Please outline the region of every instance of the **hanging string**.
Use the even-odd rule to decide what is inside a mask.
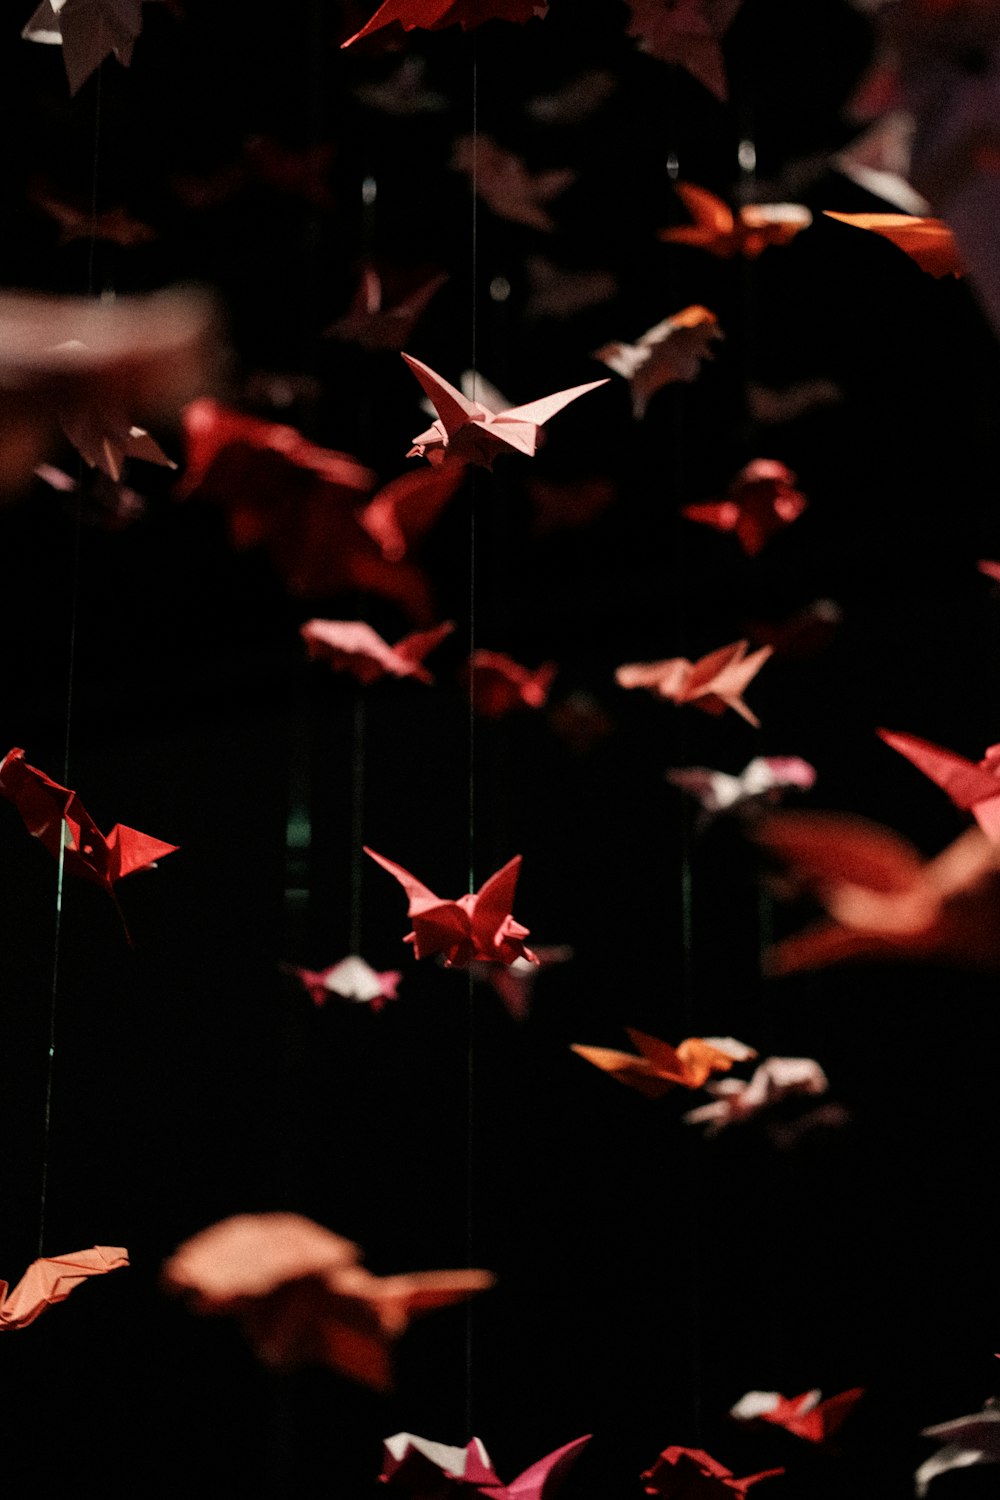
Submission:
[[[362,851],[364,835],[366,710],[363,686],[359,684],[354,695],[352,735],[352,754],[351,849],[352,853],[350,911],[350,954],[360,955],[362,944],[362,888],[363,882]]]

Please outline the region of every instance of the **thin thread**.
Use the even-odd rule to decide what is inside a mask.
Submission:
[[[362,939],[362,891],[363,881],[362,858],[364,808],[365,804],[365,761],[366,705],[360,684],[355,693],[353,716],[352,762],[351,846],[352,854],[351,879],[350,953],[360,955]]]

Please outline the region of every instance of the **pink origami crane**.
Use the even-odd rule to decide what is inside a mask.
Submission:
[[[124,207],[120,205],[97,213],[61,199],[43,184],[39,184],[30,192],[30,201],[53,221],[59,229],[59,243],[65,245],[81,239],[90,239],[115,244],[123,248],[134,248],[155,241],[158,237],[157,231],[148,224],[136,218]]]
[[[922,1436],[944,1441],[944,1446],[922,1464],[915,1473],[917,1500],[923,1500],[933,1479],[952,1470],[984,1464],[1000,1464],[1000,1404],[992,1399],[987,1401],[980,1412],[922,1429]]]
[[[767,1057],[757,1067],[749,1080],[726,1078],[707,1082],[705,1087],[713,1096],[712,1102],[696,1107],[683,1115],[684,1123],[706,1125],[706,1137],[716,1136],[728,1126],[748,1121],[789,1096],[817,1096],[827,1093],[829,1086],[828,1079],[817,1061],[811,1058]]]
[[[542,256],[536,254],[526,257],[525,265],[531,290],[525,308],[525,316],[530,319],[550,318],[565,319],[587,308],[604,304],[617,295],[619,284],[617,276],[608,269],[574,270],[559,266]]]
[[[721,198],[694,184],[676,183],[676,190],[693,220],[694,224],[659,231],[659,237],[663,242],[683,244],[703,249],[718,257],[727,259],[739,255],[755,260],[768,246],[784,246],[812,223],[812,215],[804,205],[791,203],[742,205],[735,215]]]
[[[282,1212],[232,1217],[205,1229],[183,1244],[162,1267],[165,1288],[185,1296],[196,1313],[236,1316],[259,1357],[272,1368],[292,1369],[311,1364],[328,1365],[351,1378],[383,1392],[391,1387],[390,1345],[405,1331],[411,1316],[464,1301],[495,1283],[492,1274],[482,1270],[430,1271],[379,1278],[361,1267],[359,1246],[301,1216]]]
[[[713,358],[712,344],[724,337],[715,315],[701,305],[692,305],[665,319],[642,335],[634,345],[614,342],[602,346],[593,356],[630,382],[634,418],[641,421],[652,395],[670,383],[694,381],[700,373],[702,361]]]
[[[719,716],[729,706],[755,727],[760,727],[760,722],[743,701],[742,693],[772,653],[773,647],[766,646],[746,656],[748,641],[741,640],[702,657],[693,663],[686,658],[674,658],[657,662],[624,664],[615,671],[615,680],[623,689],[645,688],[661,697],[669,698],[679,704],[691,703],[709,713]]]
[[[332,994],[351,1003],[368,1005],[374,1014],[384,1009],[387,1002],[398,998],[397,990],[402,977],[401,971],[376,971],[363,959],[356,955],[351,955],[322,972],[289,965],[288,971],[299,979],[317,1008],[323,1008]]]
[[[142,0],[44,0],[20,33],[23,38],[37,42],[61,45],[71,94],[75,94],[106,57],[113,54],[123,66],[130,66],[134,44],[142,29]]]
[[[569,961],[573,956],[573,949],[567,945],[540,946],[534,950],[534,961],[518,957],[510,965],[474,960],[467,967],[473,978],[489,985],[498,996],[509,1014],[516,1021],[524,1021],[530,1012],[534,985],[538,975],[546,969]]]
[[[536,955],[522,942],[530,931],[512,918],[511,909],[522,856],[516,856],[485,882],[476,893],[449,900],[438,897],[406,870],[366,847],[365,852],[397,879],[409,898],[408,914],[413,920],[414,930],[403,940],[413,944],[417,959],[443,953],[447,967],[466,967],[473,959],[510,964],[522,957],[537,963]]]
[[[825,1400],[821,1400],[822,1392],[816,1388],[790,1399],[776,1392],[750,1391],[730,1409],[730,1416],[741,1422],[759,1421],[777,1426],[806,1441],[819,1445],[825,1443],[840,1427],[864,1393],[864,1388],[852,1388]]]
[[[105,1274],[129,1265],[127,1249],[120,1247],[98,1245],[91,1248],[55,1257],[40,1258],[32,1262],[13,1290],[8,1291],[8,1283],[0,1279],[0,1332],[29,1326],[50,1306],[66,1300],[75,1288],[91,1277]]]
[[[532,457],[538,443],[541,426],[578,397],[607,383],[607,379],[588,383],[497,413],[463,395],[424,364],[404,353],[403,357],[430,398],[438,415],[431,428],[415,437],[408,457],[425,456],[434,466],[457,459],[491,468],[494,458],[507,447]]]
[[[729,487],[727,498],[721,502],[687,505],[681,512],[687,519],[733,533],[746,553],[753,556],[758,554],[771,536],[798,518],[807,506],[807,497],[795,488],[797,477],[787,466],[776,460],[755,458],[736,475]]]
[[[948,275],[961,276],[964,271],[952,231],[944,220],[903,214],[885,214],[871,213],[847,214],[825,211],[824,216],[856,228],[874,233],[888,240],[912,259],[923,270],[939,278]]]
[[[387,305],[381,277],[372,265],[363,267],[360,283],[348,312],[328,326],[323,336],[356,343],[365,349],[400,351],[409,338],[432,298],[448,279],[446,272],[439,274],[423,282],[404,297]]]
[[[626,34],[640,39],[644,51],[661,60],[682,67],[722,102],[729,96],[720,42],[739,9],[740,0],[627,0],[631,18]]]
[[[323,661],[336,670],[351,673],[360,683],[369,684],[388,674],[397,678],[410,677],[430,685],[434,679],[423,665],[423,659],[454,631],[453,622],[445,622],[428,630],[408,634],[391,647],[366,622],[312,619],[300,626],[300,633],[306,644],[310,659]]]
[[[574,169],[560,168],[532,171],[519,155],[502,147],[487,135],[464,135],[455,140],[451,162],[452,169],[468,177],[470,186],[496,216],[547,233],[553,232],[557,225],[545,206],[568,189],[578,177]]]
[[[458,460],[441,468],[406,472],[382,487],[358,514],[358,520],[378,546],[384,558],[391,562],[400,562],[433,526],[462,483],[465,476],[465,466]]]
[[[534,1464],[507,1485],[500,1480],[481,1441],[474,1437],[464,1449],[447,1446],[403,1432],[385,1440],[381,1482],[414,1500],[445,1500],[452,1496],[481,1496],[491,1500],[550,1500],[561,1486],[570,1468],[590,1439],[586,1436],[565,1445]]]
[[[799,757],[778,756],[774,757],[755,757],[738,776],[702,767],[677,768],[666,773],[668,781],[697,799],[705,812],[712,814],[733,809],[762,797],[775,800],[778,793],[789,788],[808,790],[815,784],[816,772],[811,765]]]
[[[642,1474],[646,1495],[660,1497],[664,1500],[733,1500],[733,1495],[743,1500],[750,1487],[769,1477],[777,1477],[785,1472],[783,1468],[776,1468],[738,1479],[730,1470],[713,1458],[704,1450],[675,1446],[670,1446],[663,1451],[653,1467]]]
[[[614,1078],[650,1098],[657,1098],[679,1085],[692,1090],[701,1088],[712,1073],[729,1071],[735,1062],[756,1056],[755,1051],[732,1038],[688,1038],[678,1044],[677,1048],[634,1028],[625,1028],[639,1052],[639,1056],[611,1049],[573,1044],[571,1050]]]
[[[86,405],[74,411],[63,411],[60,420],[64,433],[88,466],[95,468],[116,483],[120,480],[125,459],[138,459],[172,469],[179,467],[163,451],[146,430],[125,421],[116,422],[109,415]]]
[[[555,663],[549,662],[535,669],[526,668],[503,653],[477,649],[471,655],[466,666],[464,677],[474,710],[485,717],[499,718],[519,708],[539,709],[545,706],[558,669]]]
[[[23,749],[13,748],[0,763],[0,794],[15,805],[29,831],[58,860],[62,848],[66,872],[97,883],[110,893],[115,881],[141,870],[155,867],[157,860],[177,850],[177,846],[157,840],[124,825],[116,824],[107,835],[102,834],[82,804],[77,794],[53,781],[42,772],[26,763]]]
[[[879,738],[912,762],[920,771],[944,790],[958,808],[972,813],[980,827],[991,841],[1000,843],[1000,744],[989,746],[978,764],[916,736],[878,730]]]
[[[501,19],[523,24],[535,17],[544,17],[548,9],[547,0],[385,0],[362,29],[340,45],[346,47],[384,27],[397,22],[406,31],[415,29],[438,30],[456,23],[466,30],[492,19]]]

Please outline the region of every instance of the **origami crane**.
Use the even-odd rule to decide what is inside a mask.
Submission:
[[[922,1429],[922,1436],[944,1441],[944,1446],[922,1464],[915,1473],[917,1500],[923,1500],[933,1479],[952,1470],[983,1464],[1000,1464],[1000,1405],[992,1400],[987,1402],[981,1412]]]
[[[926,862],[914,847],[895,832],[861,818],[832,814],[775,812],[765,815],[752,829],[753,838],[786,865],[798,884],[813,892],[828,914],[827,919],[776,945],[767,959],[771,974],[784,974],[859,958],[931,959],[987,968],[1000,966],[1000,880],[997,849],[978,828],[970,829],[935,858]]]
[[[445,111],[449,107],[446,96],[426,86],[427,63],[425,59],[417,56],[407,56],[402,59],[398,68],[383,80],[363,83],[352,89],[353,96],[367,107],[397,118],[404,118]]]
[[[761,723],[742,700],[742,693],[772,653],[773,647],[765,646],[747,656],[748,641],[741,640],[702,657],[693,663],[685,658],[674,658],[657,662],[625,664],[615,671],[615,680],[623,689],[645,688],[661,697],[669,698],[679,704],[691,703],[709,713],[719,716],[729,706],[756,728]]]
[[[790,1398],[775,1392],[750,1391],[730,1409],[730,1416],[740,1422],[758,1421],[775,1425],[804,1440],[818,1445],[826,1442],[841,1426],[864,1393],[864,1388],[853,1388],[822,1401],[820,1390],[814,1389]]]
[[[746,621],[743,626],[751,640],[758,645],[769,645],[778,659],[797,660],[807,659],[826,649],[843,620],[843,611],[837,601],[819,598],[781,621]]]
[[[492,19],[500,19],[523,24],[535,17],[544,17],[548,9],[547,0],[385,0],[364,27],[340,45],[346,47],[384,27],[397,22],[406,31],[415,29],[438,30],[457,23],[466,30]]]
[[[683,68],[721,101],[727,100],[728,91],[723,59],[719,43],[731,24],[739,8],[740,0],[626,0],[631,17],[626,34],[638,38],[644,51],[659,59]]]
[[[677,1085],[694,1090],[702,1087],[713,1072],[728,1072],[734,1063],[756,1055],[753,1050],[730,1038],[687,1038],[676,1048],[635,1028],[625,1028],[641,1056],[610,1049],[573,1044],[571,1050],[621,1082],[650,1098],[659,1098]]]
[[[942,219],[913,216],[906,214],[883,214],[871,213],[847,214],[825,211],[824,216],[856,228],[874,233],[888,240],[912,259],[923,270],[939,278],[948,275],[961,276],[964,270],[951,229]]]
[[[401,971],[375,971],[362,957],[351,955],[325,970],[319,971],[290,966],[288,971],[298,978],[318,1009],[322,1008],[332,994],[350,1003],[367,1004],[374,1013],[380,1012],[388,1001],[397,999],[398,986],[403,976]]]
[[[561,1486],[570,1468],[590,1439],[583,1437],[563,1446],[532,1465],[507,1486],[500,1480],[481,1441],[474,1437],[464,1449],[433,1442],[407,1433],[399,1433],[385,1440],[381,1482],[414,1500],[444,1500],[451,1496],[482,1496],[492,1500],[550,1500]]]
[[[620,282],[612,271],[603,269],[587,270],[573,270],[558,266],[543,256],[537,254],[526,257],[525,265],[531,290],[524,311],[528,319],[556,318],[566,319],[585,309],[603,304],[611,300],[618,292]]]
[[[742,205],[735,214],[723,201],[707,190],[692,184],[678,183],[674,187],[693,220],[694,224],[658,231],[661,241],[701,248],[720,258],[728,259],[738,255],[754,260],[768,247],[786,245],[812,222],[812,215],[804,205],[791,203]]]
[[[479,402],[468,399],[424,364],[404,353],[403,357],[433,403],[438,416],[431,428],[415,437],[408,457],[426,456],[434,466],[455,458],[491,468],[494,458],[507,447],[531,457],[536,450],[541,426],[578,397],[608,382],[603,380],[588,383],[500,412],[491,411]]]
[[[123,66],[130,66],[135,41],[142,32],[142,0],[44,0],[20,33],[25,40],[61,45],[71,94],[75,94],[106,57],[113,54]]]
[[[749,1080],[726,1078],[707,1082],[705,1087],[713,1096],[712,1102],[696,1107],[682,1116],[686,1124],[706,1124],[705,1136],[714,1137],[729,1125],[742,1123],[760,1114],[787,1097],[800,1095],[817,1096],[827,1093],[829,1086],[828,1079],[817,1061],[810,1058],[768,1057],[759,1064]]]
[[[300,634],[305,642],[310,659],[323,661],[335,670],[348,672],[366,685],[388,675],[398,678],[410,677],[429,685],[434,679],[423,665],[423,659],[454,631],[453,622],[445,622],[429,630],[411,633],[390,647],[366,622],[312,619],[300,626]]]
[[[553,92],[536,96],[526,103],[525,111],[530,118],[541,124],[574,125],[582,123],[614,95],[618,87],[618,80],[613,70],[598,67],[587,69]]]
[[[732,1500],[733,1495],[743,1500],[750,1487],[767,1478],[779,1476],[785,1472],[783,1468],[776,1468],[739,1479],[727,1468],[702,1450],[671,1445],[663,1451],[652,1468],[641,1475],[646,1495],[660,1497],[664,1500]]]
[[[466,967],[473,959],[510,964],[522,957],[533,963],[538,959],[523,942],[529,931],[512,917],[511,910],[522,856],[516,856],[485,882],[476,893],[449,900],[438,897],[404,869],[366,847],[364,851],[391,874],[403,887],[409,899],[408,914],[413,920],[414,930],[403,940],[413,944],[417,960],[442,953],[447,967]]]
[[[377,544],[384,558],[391,562],[401,562],[413,547],[433,526],[444,509],[459,489],[465,477],[465,466],[458,460],[441,468],[406,472],[382,487],[358,514],[359,522]]]
[[[59,229],[59,243],[64,245],[80,239],[88,239],[115,244],[123,248],[134,248],[155,241],[158,237],[157,231],[148,224],[136,218],[121,205],[97,213],[62,200],[42,184],[31,190],[30,201],[50,218]]]
[[[684,506],[681,513],[688,519],[724,531],[733,532],[745,552],[751,556],[757,555],[772,535],[797,519],[807,507],[807,498],[795,488],[797,477],[787,466],[777,460],[755,459],[742,468],[730,484],[727,497],[724,501]]]
[[[701,767],[677,768],[666,773],[668,781],[697,799],[706,813],[712,814],[733,809],[762,797],[774,798],[777,793],[788,788],[809,789],[815,784],[816,770],[800,757],[756,757],[737,775]]]
[[[503,653],[477,649],[470,656],[464,674],[474,710],[483,716],[497,718],[519,708],[539,709],[545,706],[558,669],[555,663],[548,662],[536,669],[526,668]]]
[[[102,834],[82,804],[77,793],[60,785],[24,760],[24,751],[14,747],[0,763],[0,794],[15,805],[29,831],[58,860],[62,849],[66,872],[87,879],[111,892],[114,882],[140,870],[155,867],[156,861],[179,848],[150,837],[124,825],[115,824],[107,835]]]
[[[528,480],[528,492],[535,511],[532,530],[535,536],[546,536],[561,530],[582,528],[590,525],[614,503],[619,492],[613,479],[599,476],[587,476],[568,482],[533,476]]]
[[[472,189],[497,217],[547,233],[553,232],[557,225],[545,206],[571,186],[578,176],[574,169],[560,168],[531,171],[519,155],[502,147],[487,135],[461,135],[454,144],[451,167],[466,176]]]
[[[671,383],[695,381],[700,372],[702,362],[713,357],[712,344],[724,337],[715,315],[701,305],[692,305],[665,319],[643,334],[634,345],[614,342],[602,346],[593,356],[630,382],[634,417],[639,421],[644,416],[650,399],[658,390]]]
[[[444,272],[423,282],[403,298],[386,306],[382,279],[374,267],[369,265],[363,268],[360,283],[348,311],[326,328],[323,336],[356,343],[366,349],[400,351],[409,338],[432,298],[449,278]]]
[[[747,407],[754,422],[766,425],[788,424],[816,410],[843,403],[844,391],[833,381],[820,376],[794,383],[781,389],[772,388],[756,382],[748,382],[746,388]]]
[[[360,1265],[359,1246],[298,1215],[284,1213],[235,1216],[209,1227],[181,1245],[163,1267],[162,1278],[167,1290],[184,1295],[196,1313],[236,1316],[260,1359],[276,1369],[292,1369],[311,1364],[323,1364],[380,1391],[391,1387],[390,1348],[416,1314],[461,1302],[494,1284],[492,1273],[479,1270],[424,1272],[385,1277],[374,1276]]]
[[[979,572],[995,581],[1000,582],[1000,562],[988,560],[979,560],[976,565]]]
[[[878,730],[879,738],[905,757],[944,791],[958,808],[972,813],[980,827],[991,841],[1000,843],[1000,744],[988,746],[982,760],[977,764],[932,743],[911,735]]]
[[[499,997],[509,1015],[516,1021],[524,1021],[530,1012],[534,984],[539,974],[546,969],[569,961],[573,956],[573,948],[563,945],[537,947],[534,951],[534,961],[518,957],[510,965],[474,960],[467,967],[473,978],[489,985]]]
[[[119,482],[126,458],[138,459],[172,469],[179,467],[164,452],[145,429],[123,422],[116,422],[98,409],[86,405],[74,411],[64,411],[59,419],[66,436],[79,453],[87,465],[97,469],[113,482]]]
[[[67,1299],[72,1291],[90,1277],[104,1274],[128,1266],[128,1251],[121,1247],[97,1245],[91,1248],[55,1257],[40,1258],[33,1262],[12,1290],[8,1291],[8,1283],[0,1279],[0,1333],[30,1325],[49,1307]]]

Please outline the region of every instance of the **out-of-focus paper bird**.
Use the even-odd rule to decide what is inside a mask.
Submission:
[[[30,201],[59,227],[59,244],[68,244],[81,238],[115,244],[122,248],[133,248],[156,241],[158,232],[150,225],[136,218],[122,205],[98,212],[83,208],[59,198],[43,183],[37,183],[29,193]]]
[[[712,344],[724,337],[715,315],[702,306],[692,305],[665,319],[642,335],[634,345],[614,342],[602,346],[593,356],[630,382],[634,416],[638,420],[644,416],[650,399],[662,387],[675,382],[692,382],[698,377],[703,360],[713,358]]]
[[[99,473],[92,476],[89,486],[85,484],[82,490],[82,506],[78,512],[87,523],[108,532],[117,532],[125,529],[141,519],[146,514],[146,503],[143,497],[131,488],[110,479],[104,474]],[[35,470],[37,477],[61,494],[81,494],[81,488],[75,479],[55,466],[41,463]]]
[[[340,45],[346,47],[382,28],[396,23],[407,31],[416,29],[437,30],[456,24],[466,30],[492,19],[500,19],[522,24],[536,17],[544,17],[548,9],[547,0],[385,0],[362,29]]]
[[[817,1061],[809,1058],[769,1057],[759,1064],[749,1080],[726,1078],[708,1082],[705,1089],[713,1095],[712,1102],[696,1107],[683,1116],[685,1123],[706,1125],[706,1136],[715,1136],[728,1126],[748,1121],[789,1096],[821,1096],[829,1090],[828,1079]]]
[[[617,486],[611,478],[591,475],[570,481],[551,480],[533,475],[528,482],[528,490],[535,512],[532,530],[535,535],[541,537],[562,530],[583,528],[591,524],[613,504],[618,494]]]
[[[759,1421],[781,1427],[793,1435],[817,1445],[825,1443],[841,1426],[864,1393],[864,1388],[853,1388],[823,1400],[820,1389],[814,1389],[790,1398],[775,1392],[750,1391],[731,1408],[729,1415],[739,1422]]]
[[[709,713],[719,716],[729,706],[756,728],[761,723],[742,700],[742,693],[772,653],[772,647],[765,646],[747,656],[748,641],[741,640],[692,662],[684,658],[667,659],[659,662],[625,664],[616,670],[615,679],[622,688],[645,688],[661,697],[668,698],[679,704],[691,703]]]
[[[385,1440],[381,1482],[414,1500],[445,1500],[452,1496],[483,1496],[490,1500],[550,1500],[561,1486],[571,1466],[590,1439],[586,1436],[565,1445],[534,1464],[506,1486],[500,1479],[482,1442],[476,1437],[463,1449],[430,1441],[408,1433],[399,1433]]]
[[[743,1500],[750,1487],[767,1478],[779,1476],[785,1472],[782,1467],[739,1478],[704,1450],[675,1446],[670,1446],[663,1451],[652,1468],[641,1475],[646,1495],[660,1497],[664,1500],[733,1500],[734,1495]]]
[[[689,520],[733,533],[746,553],[753,556],[758,554],[772,535],[797,519],[807,507],[807,498],[796,488],[797,476],[782,462],[770,459],[755,459],[742,468],[731,483],[725,501],[684,506],[681,513]]]
[[[777,658],[791,660],[805,660],[817,654],[829,645],[843,618],[843,612],[836,600],[818,599],[781,621],[744,621],[744,627],[753,644],[770,646]]]
[[[830,159],[829,166],[873,195],[905,214],[923,216],[931,214],[931,205],[908,182],[914,126],[913,117],[903,110],[891,110]]]
[[[531,319],[555,318],[566,319],[588,308],[601,305],[611,300],[618,293],[619,281],[611,270],[575,270],[558,266],[541,255],[533,255],[526,258],[525,267],[531,289],[525,307],[525,316]]]
[[[952,1470],[984,1464],[1000,1464],[1000,1405],[991,1400],[987,1402],[981,1412],[922,1429],[921,1436],[944,1441],[944,1446],[922,1464],[915,1473],[916,1495],[919,1500],[923,1500],[933,1479]]]
[[[467,966],[472,977],[489,985],[496,993],[511,1017],[519,1022],[525,1020],[530,1012],[536,976],[548,969],[573,959],[573,949],[565,945],[537,947],[534,951],[534,961],[519,957],[510,965],[474,960]]]
[[[988,560],[979,560],[976,565],[979,572],[995,581],[1000,582],[1000,562]]]
[[[406,118],[424,114],[444,112],[448,107],[448,100],[444,95],[425,86],[426,59],[413,54],[403,58],[397,68],[385,78],[356,86],[352,91],[355,98],[367,107],[397,118]]]
[[[978,765],[955,753],[912,735],[878,730],[879,738],[905,757],[946,793],[958,808],[972,813],[980,827],[991,841],[1000,843],[1000,744],[989,746]]]
[[[755,260],[768,246],[785,246],[813,222],[811,212],[804,205],[792,203],[742,205],[735,213],[718,197],[705,189],[689,183],[676,183],[676,190],[693,221],[691,225],[659,230],[659,238],[666,243],[683,244],[703,249],[720,258],[728,259],[738,255]]]
[[[633,1043],[639,1050],[639,1056],[611,1049],[573,1044],[570,1049],[619,1081],[651,1098],[657,1098],[679,1085],[692,1090],[701,1088],[713,1072],[728,1072],[735,1062],[757,1054],[732,1038],[686,1038],[676,1048],[635,1028],[625,1028]]]
[[[363,267],[360,282],[348,311],[326,328],[323,336],[355,343],[369,350],[400,351],[409,338],[432,298],[449,278],[445,272],[424,281],[399,300],[387,303],[382,278],[372,265]]]
[[[0,1279],[0,1333],[30,1325],[50,1306],[66,1300],[75,1288],[91,1277],[129,1266],[128,1251],[122,1247],[97,1245],[91,1248],[55,1257],[40,1258],[33,1262],[12,1290],[8,1290],[8,1283]]]
[[[90,405],[62,413],[60,420],[65,435],[87,465],[98,470],[116,484],[120,479],[126,459],[137,459],[172,469],[178,468],[145,429],[123,422],[116,422]]]
[[[29,832],[58,860],[62,848],[66,871],[100,885],[110,893],[114,882],[138,871],[154,867],[156,862],[179,847],[150,837],[125,825],[115,824],[107,835],[102,834],[82,804],[76,792],[65,788],[25,761],[23,749],[13,748],[0,763],[0,793],[17,808]]]
[[[61,46],[71,94],[75,94],[106,57],[113,55],[124,66],[130,66],[135,42],[142,31],[142,0],[44,0],[23,28],[21,35],[27,40]]]
[[[889,241],[913,260],[923,270],[939,278],[948,275],[961,276],[964,270],[952,232],[944,220],[900,214],[861,213],[851,214],[825,211],[823,216],[865,231],[872,232]]]
[[[180,1246],[162,1268],[165,1288],[185,1296],[195,1313],[236,1316],[260,1359],[272,1367],[285,1370],[313,1364],[328,1365],[351,1378],[383,1392],[391,1387],[390,1348],[416,1314],[463,1301],[494,1284],[493,1274],[480,1270],[434,1271],[377,1277],[360,1266],[360,1247],[301,1216],[282,1212],[232,1217],[205,1229]]]
[[[627,30],[628,35],[639,39],[643,50],[658,59],[682,67],[722,102],[729,96],[720,42],[739,10],[740,0],[627,0],[631,17]]]
[[[375,1014],[383,1009],[387,1002],[398,998],[397,990],[403,976],[401,971],[375,971],[361,956],[351,955],[323,971],[289,966],[288,971],[299,979],[317,1008],[322,1008],[332,994],[354,1004],[367,1004]]]
[[[525,104],[525,112],[538,123],[568,126],[580,124],[594,113],[618,90],[618,79],[613,71],[601,67],[586,70],[552,93],[534,97]]]
[[[778,793],[789,788],[808,790],[815,784],[816,770],[807,762],[797,756],[754,757],[738,776],[704,767],[677,768],[666,773],[668,781],[696,798],[706,812],[711,814],[736,808],[747,802],[764,797],[775,800]]]
[[[457,459],[491,468],[494,458],[507,448],[532,457],[538,444],[541,426],[578,397],[607,383],[606,379],[577,386],[504,411],[493,412],[481,403],[467,398],[423,363],[403,353],[404,359],[433,403],[438,416],[431,428],[415,437],[408,457],[425,456],[434,466]]]
[[[782,389],[771,388],[755,382],[748,383],[746,389],[747,407],[753,420],[764,425],[774,425],[792,422],[816,410],[842,403],[844,398],[843,390],[832,380],[817,378],[800,381]]]
[[[358,514],[359,522],[377,544],[383,556],[390,562],[402,561],[415,544],[430,530],[461,485],[465,476],[465,466],[457,460],[442,467],[428,470],[420,469],[404,473],[381,488]]]
[[[486,717],[499,718],[516,709],[539,709],[545,706],[558,670],[556,663],[548,662],[535,669],[526,668],[504,653],[476,649],[469,658],[463,676],[475,712]]]
[[[267,188],[277,193],[303,201],[316,209],[329,209],[335,206],[335,199],[330,184],[330,176],[337,150],[335,143],[328,141],[314,143],[303,148],[290,147],[270,136],[261,134],[252,136],[243,143],[243,159],[251,175]]]
[[[387,675],[399,678],[410,677],[426,684],[433,684],[433,677],[423,665],[423,659],[454,631],[454,624],[449,621],[428,630],[408,634],[391,647],[367,622],[312,619],[299,628],[311,659],[325,662],[335,670],[348,672],[365,685]]]
[[[511,911],[522,856],[516,856],[484,883],[478,891],[453,900],[441,899],[403,868],[366,847],[365,852],[392,875],[403,887],[409,899],[408,914],[413,920],[414,930],[403,940],[413,944],[416,959],[442,954],[447,966],[466,967],[472,959],[509,964],[522,957],[534,963],[537,956],[522,942],[530,930],[514,920]]]
[[[462,135],[455,140],[451,162],[452,169],[466,176],[472,189],[497,217],[547,233],[552,233],[557,226],[546,206],[570,187],[577,177],[577,172],[569,167],[531,171],[521,157],[484,135]]]
[[[839,814],[777,812],[766,814],[752,829],[752,837],[784,864],[798,886],[812,891],[828,914],[827,919],[777,944],[767,959],[771,974],[784,974],[854,959],[931,959],[987,968],[1000,966],[1000,853],[978,828],[970,829],[936,857],[926,862],[915,848],[895,832],[864,819]]]

